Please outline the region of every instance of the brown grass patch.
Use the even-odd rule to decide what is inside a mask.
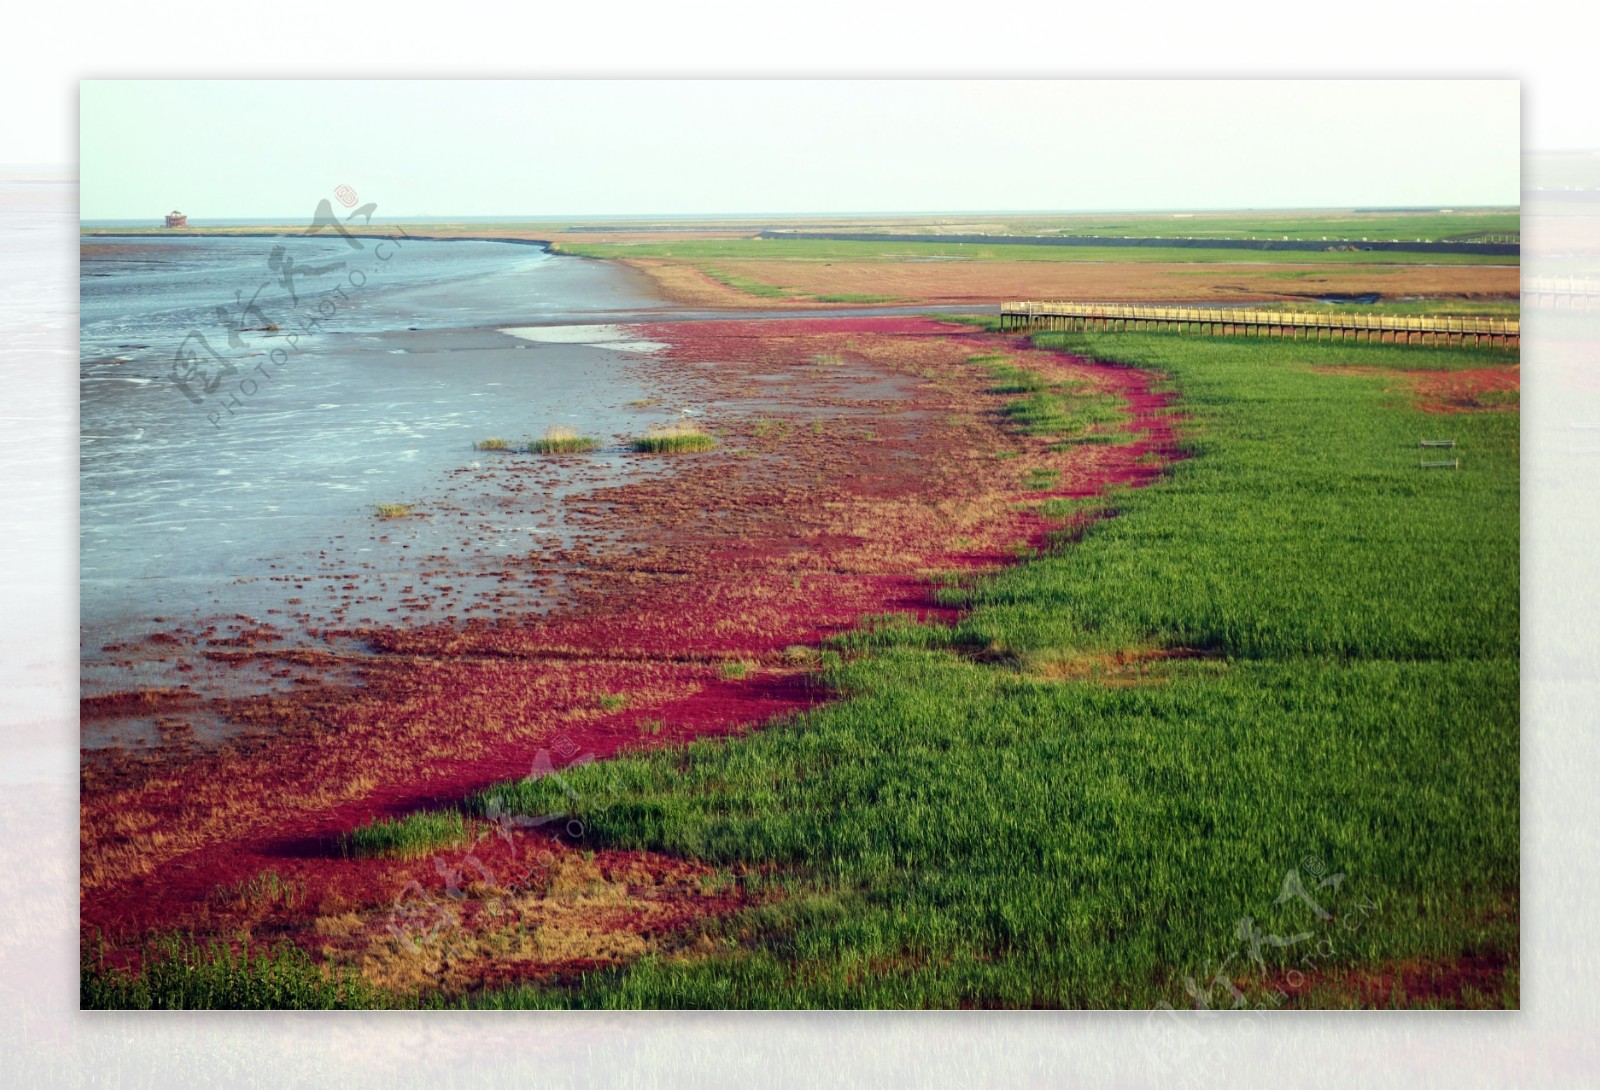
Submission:
[[[1451,1009],[1497,1009],[1507,1006],[1508,985],[1513,994],[1508,1003],[1516,1005],[1516,984],[1509,976],[1516,970],[1511,958],[1501,953],[1490,953],[1435,960],[1413,959],[1325,974],[1309,974],[1293,983],[1287,978],[1276,981],[1274,986],[1288,997],[1288,1007],[1381,1009],[1423,1007],[1441,1007]]]
[[[1515,410],[1519,408],[1520,370],[1516,365],[1502,368],[1489,368],[1442,372],[1425,372],[1409,373],[1419,407],[1429,412],[1442,413],[1470,412],[1485,410]]]
[[[1341,375],[1382,376],[1401,384],[1412,397],[1414,405],[1425,412],[1444,414],[1483,411],[1514,411],[1519,409],[1520,368],[1517,364],[1503,367],[1454,370],[1405,370],[1364,367],[1319,367],[1310,369],[1320,374]]]
[[[1202,649],[1149,647],[1107,651],[1072,649],[1047,649],[1027,654],[1019,665],[1024,674],[1046,681],[1091,681],[1110,686],[1127,686],[1164,681],[1167,676],[1164,666],[1175,661],[1218,658],[1216,654]]]
[[[375,986],[408,994],[437,989],[448,995],[520,981],[555,982],[604,966],[619,964],[652,952],[692,952],[700,931],[692,926],[706,914],[727,912],[743,901],[736,888],[708,882],[712,869],[653,854],[610,852],[594,855],[540,841],[555,848],[542,850],[529,878],[506,886],[481,881],[447,896],[415,887],[394,902],[315,920],[308,943],[331,963],[353,967]],[[532,841],[525,845],[530,863],[535,855]]]
[[[1516,299],[1520,291],[1520,272],[1516,267],[1366,265],[1346,267],[1328,265],[1053,261],[840,261],[830,262],[772,259],[718,259],[715,268],[726,274],[768,284],[781,284],[807,295],[871,294],[924,303],[992,303],[1018,299],[1069,299],[1083,301],[1257,301],[1301,299],[1317,295],[1378,293],[1391,298],[1411,296],[1469,299]],[[802,309],[842,305],[760,298],[733,289],[708,276],[698,264],[672,259],[626,259],[624,263],[647,274],[668,299],[695,306]]]
[[[813,305],[797,301],[777,299],[762,299],[730,287],[707,274],[698,266],[666,259],[619,259],[619,263],[647,276],[655,292],[669,301],[688,306],[715,308],[748,308],[757,303],[788,307],[804,307]]]

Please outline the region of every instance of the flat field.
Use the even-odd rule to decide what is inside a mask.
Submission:
[[[551,614],[345,632],[362,650],[291,700],[244,697],[219,711],[263,730],[210,749],[86,760],[82,790],[85,1007],[1516,1007],[1519,1003],[1519,374],[1517,350],[1352,344],[1159,333],[1003,334],[989,318],[745,316],[736,311],[995,302],[1015,298],[1260,302],[1316,310],[1321,296],[1377,296],[1371,311],[1516,315],[1516,262],[1354,251],[1302,253],[755,239],[752,223],[640,224],[432,225],[433,233],[559,239],[560,249],[641,269],[672,302],[731,310],[727,318],[638,324],[627,336],[667,346],[648,363],[655,404],[707,406],[694,443],[633,450],[660,472],[562,500],[596,543],[508,563],[507,573],[571,588]],[[1514,212],[1168,217],[1171,232],[1233,238],[1358,230],[1411,239],[1515,232]],[[585,452],[504,451],[472,470],[516,496]],[[1160,217],[1013,217],[984,222],[1001,230],[1160,233]],[[977,221],[905,217],[877,227],[972,230]],[[248,645],[226,654],[265,668],[281,653]],[[168,693],[125,695],[158,714]]]
[[[756,304],[803,307],[877,303],[976,304],[1022,298],[1115,301],[1252,302],[1375,295],[1391,301],[1434,300],[1514,302],[1521,288],[1517,258],[1488,254],[1362,250],[1362,239],[1442,240],[1516,236],[1516,213],[1488,213],[1466,216],[1415,213],[1374,218],[1327,216],[1200,217],[1181,219],[1148,215],[1119,219],[934,225],[887,221],[825,225],[830,229],[869,233],[1122,234],[1146,238],[1166,237],[1330,240],[1327,249],[1311,251],[1246,251],[1197,247],[1050,246],[1025,243],[787,238],[601,233],[551,234],[552,246],[560,252],[626,262],[650,276],[664,295],[686,305],[736,307]]]
[[[746,258],[690,259],[634,256],[631,248],[616,247],[617,257],[650,276],[664,296],[686,305],[737,308],[765,305],[816,307],[872,303],[990,304],[1019,299],[1067,299],[1086,302],[1225,302],[1241,304],[1376,294],[1385,299],[1429,301],[1428,313],[1441,313],[1460,302],[1494,302],[1515,307],[1521,280],[1516,266],[1348,264],[1309,265],[1296,261],[1242,263],[1235,251],[1219,262],[1135,260],[1087,260],[785,260],[756,257],[762,246],[749,243]]]
[[[308,935],[290,913],[254,912],[256,936],[295,935],[333,970],[278,968],[320,1003],[450,1003],[489,1006],[1515,1006],[1518,1001],[1518,451],[1514,353],[1153,335],[1038,335],[1033,344],[950,329],[956,355],[935,366],[937,335],[899,343],[906,363],[991,392],[992,454],[1019,451],[1017,506],[1044,521],[1011,567],[953,565],[927,585],[941,609],[884,609],[803,654],[744,654],[753,673],[799,666],[828,700],[732,738],[692,741],[667,710],[639,709],[640,751],[463,793],[451,809],[468,817],[480,866],[501,871],[544,841],[506,816],[557,816],[564,831],[538,888],[513,895],[485,880],[467,889],[433,961],[393,950],[382,903],[363,908],[347,882],[342,913],[324,912]],[[197,975],[248,994],[268,971],[212,959],[151,953],[142,979],[91,966],[87,986],[97,1003],[166,1003],[192,995]],[[1454,438],[1460,470],[1419,469],[1419,438]],[[1082,477],[1070,468],[1088,454],[1155,475]],[[442,653],[441,633],[399,651]],[[1106,385],[1117,369],[1149,388]]]
[[[843,700],[765,733],[582,770],[573,786],[608,798],[605,809],[575,808],[596,843],[703,858],[758,893],[762,904],[717,923],[706,958],[652,960],[560,992],[516,990],[478,998],[488,1004],[935,1006],[1187,1006],[1204,997],[1212,1004],[1516,1006],[1518,957],[1518,418],[1501,403],[1443,416],[1415,404],[1416,383],[1461,370],[1516,373],[1504,355],[1134,336],[1042,336],[1035,340],[1085,356],[1153,369],[1178,389],[1188,457],[1157,485],[1100,500],[1116,512],[1007,573],[953,585],[945,597],[972,610],[952,627],[890,619],[842,641],[828,680]],[[1461,471],[1418,469],[1418,437],[1454,437]],[[498,788],[530,810],[561,805],[545,784]]]

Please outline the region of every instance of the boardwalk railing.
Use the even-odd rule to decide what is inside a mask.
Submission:
[[[1018,301],[1001,303],[1000,316],[1002,329],[1101,330],[1159,329],[1219,335],[1272,336],[1311,339],[1384,341],[1393,343],[1514,345],[1520,341],[1520,322],[1515,319],[1455,316],[1403,316],[1364,314],[1270,312],[1244,309]]]

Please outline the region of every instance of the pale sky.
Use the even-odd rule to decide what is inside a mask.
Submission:
[[[387,216],[581,216],[596,214],[833,213],[840,211],[1081,210],[1101,208],[1299,208],[1360,205],[1516,205],[1520,164],[1516,82],[613,82],[84,82],[80,139],[83,219],[140,218],[179,207],[193,218],[302,218],[324,193],[346,183]]]
[[[179,207],[193,218],[306,218],[320,197],[347,183],[384,216],[737,214],[754,213],[1516,205],[1520,198],[1519,84],[1503,81],[1108,81],[566,81],[534,82],[86,81],[81,85],[80,173],[82,218],[146,218]]]

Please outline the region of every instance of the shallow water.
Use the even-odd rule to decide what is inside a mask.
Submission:
[[[554,589],[528,576],[508,577],[505,562],[565,545],[576,533],[561,519],[561,496],[656,469],[626,455],[619,441],[653,416],[628,403],[645,398],[637,363],[656,346],[618,343],[603,321],[613,309],[637,313],[658,305],[613,267],[495,243],[401,241],[381,279],[374,273],[358,291],[348,277],[331,316],[290,346],[291,319],[317,297],[299,284],[299,311],[271,283],[233,345],[216,308],[234,311],[257,290],[277,245],[302,269],[334,264],[344,244],[282,239],[96,240],[85,248],[81,284],[80,644],[84,695],[186,683],[203,692],[208,680],[193,665],[207,647],[260,621],[278,628],[285,643],[304,643],[329,628],[495,615],[503,608],[538,606]],[[492,436],[525,442],[555,423],[574,427],[611,447],[578,460],[474,451],[474,442]],[[207,391],[205,373],[190,378],[188,397],[175,380],[173,358],[192,330],[208,339],[199,359],[218,375],[229,362],[235,370]],[[584,327],[531,340],[498,331],[521,322]],[[384,502],[414,505],[410,518],[380,521],[373,509]],[[140,644],[156,632],[179,634],[177,644]],[[112,741],[86,723],[85,746]],[[258,331],[262,314],[280,329]]]

